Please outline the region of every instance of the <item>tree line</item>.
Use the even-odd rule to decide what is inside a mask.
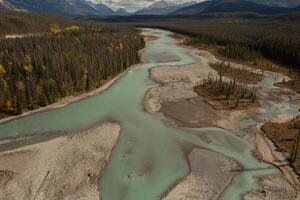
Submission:
[[[136,29],[121,26],[119,27],[110,27],[93,24],[68,27],[63,29],[58,25],[52,25],[49,28],[50,32],[40,35],[25,38],[5,39],[0,39],[0,112],[11,114],[19,114],[28,109],[33,109],[53,103],[66,96],[73,95],[96,88],[119,73],[125,70],[130,66],[140,61],[139,54],[139,50],[144,47],[144,40]]]
[[[170,20],[154,20],[137,25],[141,26],[154,27],[166,29],[189,37],[188,44],[198,47],[204,45],[217,47],[219,53],[229,58],[253,61],[258,58],[263,57],[276,61],[294,70],[300,71],[300,25],[298,21],[285,21],[270,19],[257,19],[227,18],[223,19],[192,19]]]

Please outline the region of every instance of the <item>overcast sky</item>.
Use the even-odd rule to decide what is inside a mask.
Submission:
[[[89,0],[95,3],[103,3],[115,10],[120,8],[124,8],[129,11],[135,11],[141,8],[147,7],[155,2],[159,1],[161,0]],[[181,3],[190,2],[194,0],[167,0],[168,2]],[[196,0],[195,1],[199,2],[202,0]]]

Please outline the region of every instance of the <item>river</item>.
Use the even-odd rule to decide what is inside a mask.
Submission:
[[[70,132],[86,128],[105,120],[114,120],[120,122],[122,129],[122,133],[118,143],[112,152],[111,161],[102,173],[100,181],[102,200],[150,200],[159,199],[177,182],[189,173],[189,167],[184,152],[179,143],[187,143],[193,146],[209,149],[231,158],[242,164],[245,169],[264,169],[262,170],[252,170],[241,173],[235,177],[232,183],[220,197],[226,200],[240,200],[243,193],[258,188],[256,177],[273,173],[277,173],[277,169],[267,164],[257,161],[250,152],[255,148],[248,137],[242,138],[229,131],[214,127],[207,127],[201,129],[212,142],[207,143],[193,133],[168,126],[158,117],[144,111],[143,102],[145,94],[155,83],[149,80],[148,71],[151,67],[168,65],[177,66],[191,64],[196,61],[186,48],[181,47],[176,44],[168,31],[158,30],[152,30],[152,34],[159,39],[147,42],[143,55],[144,63],[138,65],[130,70],[107,90],[97,95],[70,104],[61,108],[37,113],[0,124],[0,139],[19,136],[57,132]],[[241,122],[241,126],[247,126],[261,122],[262,118],[271,117],[277,113],[277,109],[267,102],[265,106],[270,106],[271,113],[267,113],[262,116],[256,116]],[[284,108],[293,115],[297,112],[286,104]],[[163,58],[171,58],[177,61],[168,61]],[[262,83],[268,86],[270,80]]]

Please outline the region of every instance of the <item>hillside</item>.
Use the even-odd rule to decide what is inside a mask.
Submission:
[[[249,1],[241,0],[215,0],[213,1],[208,1],[199,3],[195,5],[189,6],[181,9],[171,14],[176,15],[198,15],[208,13],[232,13],[236,12],[237,13],[241,13],[245,12],[248,13],[269,14],[278,14],[292,12],[297,10],[293,8],[273,7],[269,6],[255,3]]]
[[[180,4],[177,4],[164,1],[159,1],[146,8],[140,10],[134,13],[137,15],[165,15],[170,14],[182,8],[192,5],[196,4],[196,2],[192,2]]]
[[[132,14],[130,13],[126,10],[127,9],[122,8],[121,8],[117,10],[116,10],[114,14],[120,16],[127,16]]]
[[[113,15],[114,11],[107,6],[103,4],[94,4],[88,1],[82,0],[42,0],[44,1],[36,0],[3,0],[0,3],[0,10],[24,10],[32,12],[44,13],[44,12],[48,13],[52,13],[70,16],[95,15]]]
[[[300,0],[247,0],[252,2],[255,3],[265,5],[273,7],[280,7],[293,8],[298,6],[299,4],[300,6]]]
[[[69,18],[52,14],[38,14],[23,12],[16,12],[8,11],[6,12],[0,12],[0,37],[9,34],[33,33],[40,32],[45,32],[49,30],[49,24],[57,24],[63,27],[66,26],[79,23]]]

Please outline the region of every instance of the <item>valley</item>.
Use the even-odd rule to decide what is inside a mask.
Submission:
[[[143,34],[157,38],[147,43],[142,58],[145,64],[141,64],[131,69],[120,79],[104,92],[59,108],[37,113],[8,121],[0,125],[1,137],[6,138],[17,137],[31,140],[36,137],[46,137],[50,134],[58,134],[54,139],[42,140],[38,143],[3,151],[0,158],[12,161],[6,162],[4,170],[15,171],[22,170],[24,166],[13,167],[13,156],[25,152],[31,152],[39,146],[44,149],[46,145],[62,141],[64,137],[81,141],[78,131],[84,131],[106,120],[119,121],[121,128],[121,135],[117,144],[112,152],[110,160],[102,172],[101,168],[91,169],[91,165],[81,173],[76,181],[69,185],[67,177],[62,179],[67,181],[61,183],[64,190],[60,191],[55,186],[52,192],[47,184],[51,184],[51,180],[55,180],[56,175],[67,162],[53,163],[49,160],[49,167],[41,171],[41,179],[29,179],[37,184],[48,171],[50,171],[41,187],[30,187],[33,192],[26,195],[37,195],[42,199],[46,196],[59,194],[61,198],[67,198],[72,187],[89,183],[85,182],[90,177],[95,181],[90,187],[99,182],[95,180],[100,178],[99,187],[101,199],[138,199],[142,198],[153,199],[157,196],[162,196],[176,183],[180,183],[165,197],[173,200],[184,196],[186,200],[192,191],[196,192],[195,200],[200,197],[205,198],[240,199],[241,195],[259,187],[256,177],[270,175],[262,184],[267,184],[265,190],[272,195],[274,199],[296,197],[297,180],[291,169],[285,165],[280,168],[285,172],[282,176],[273,166],[258,161],[252,154],[256,146],[251,142],[258,129],[254,130],[255,124],[275,117],[281,114],[287,114],[286,118],[297,115],[297,111],[293,107],[299,103],[290,103],[283,107],[269,99],[268,88],[273,87],[269,83],[274,81],[274,74],[270,72],[265,74],[266,78],[260,84],[262,88],[260,95],[266,107],[249,111],[217,111],[211,108],[193,92],[193,84],[207,77],[208,72],[218,75],[208,64],[218,60],[208,52],[194,49],[179,47],[176,41],[169,36],[169,32],[145,29]],[[9,195],[8,191],[23,175],[19,173],[14,173],[4,185],[1,190],[3,195]],[[159,112],[165,113],[163,106],[167,104],[176,106],[175,121],[161,116]],[[206,119],[205,122],[191,119],[185,123],[178,116],[184,116],[184,120],[189,120],[188,116],[183,113],[195,112],[194,108],[198,114],[194,116],[196,120]],[[276,187],[268,185],[268,181],[280,181],[278,184],[284,186],[278,194]],[[216,165],[219,176],[209,176],[211,172],[205,171]],[[99,197],[83,195],[85,191],[79,190],[72,195],[82,195],[89,199],[98,199]],[[248,199],[258,198],[263,194],[254,192],[246,194]],[[150,78],[163,85],[154,86],[147,77],[150,68]],[[207,166],[197,164],[199,158],[206,159]],[[106,130],[98,140],[105,142],[102,138],[111,131]],[[266,152],[269,147],[259,147],[258,151]],[[289,97],[283,97],[279,102],[289,102]],[[119,192],[113,194],[109,191],[112,186]],[[10,141],[4,141],[1,146],[10,146]],[[248,168],[261,170],[238,172]],[[234,184],[243,182],[244,187],[238,187]],[[248,116],[256,116],[251,121],[247,122]],[[88,134],[83,132],[85,140],[89,138]],[[187,175],[186,181],[177,182]],[[157,52],[156,44],[160,46],[161,51]],[[140,104],[144,101],[146,112]],[[211,186],[209,190],[205,189],[207,184]],[[29,190],[24,187],[20,192]],[[180,105],[187,105],[183,110]],[[203,118],[208,113],[212,116]],[[83,151],[82,156],[86,155],[87,151]],[[257,118],[257,114],[265,116]],[[209,153],[202,151],[204,147]],[[71,160],[75,164],[79,160]],[[199,174],[199,170],[203,171],[203,175]],[[272,163],[268,158],[261,157]],[[194,129],[187,129],[183,127],[191,127]],[[225,188],[220,186],[230,184]],[[191,161],[185,160],[190,156]],[[168,45],[172,45],[171,52]],[[121,95],[123,98],[114,98]],[[68,173],[61,172],[67,176]],[[101,109],[97,109],[100,104]],[[267,112],[272,109],[272,113]],[[150,185],[153,189],[149,190]]]
[[[300,196],[300,45],[299,1],[281,0],[241,0],[179,1],[172,0],[158,1],[59,0],[0,0],[0,200],[48,200],[52,199],[73,200],[218,200],[298,200]]]

